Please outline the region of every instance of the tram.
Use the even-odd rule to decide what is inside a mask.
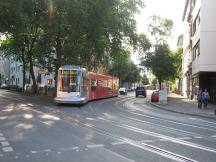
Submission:
[[[58,71],[58,74],[57,95],[54,99],[54,101],[58,104],[64,103],[71,104],[83,104],[89,101],[99,99],[113,97],[118,96],[119,80],[117,77],[110,76],[108,75],[104,75],[92,72],[88,72],[85,68],[82,68],[78,66],[72,65],[65,65],[61,67],[60,67]]]

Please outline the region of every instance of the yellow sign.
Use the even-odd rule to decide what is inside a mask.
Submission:
[[[63,70],[62,73],[64,75],[77,75],[77,71],[75,70]]]

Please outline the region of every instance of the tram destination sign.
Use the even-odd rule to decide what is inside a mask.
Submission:
[[[62,74],[65,75],[77,75],[77,70],[62,70]]]

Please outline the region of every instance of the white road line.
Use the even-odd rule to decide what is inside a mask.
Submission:
[[[176,139],[183,140],[188,140],[193,138],[190,137],[180,137]]]
[[[159,139],[159,141],[168,141],[170,140],[164,139]]]
[[[129,112],[129,113],[134,114],[140,116],[146,117],[159,120],[161,121],[165,121],[170,123],[179,124],[177,125],[182,125],[190,127],[198,128],[207,130],[216,132],[216,131],[215,127],[209,126],[207,126],[212,128],[207,128],[202,126],[204,125],[199,126],[185,123],[174,121],[166,119],[155,117],[151,116],[138,113],[133,112]],[[210,129],[213,128],[215,129]]]
[[[5,141],[6,140],[5,137],[0,137],[0,141]]]
[[[211,137],[216,138],[216,135],[212,135]]]
[[[0,136],[3,136],[2,132],[1,134],[0,132]]]
[[[182,140],[161,134],[152,132],[150,131],[140,129],[132,126],[126,125],[119,125],[118,127],[133,131],[133,132],[137,132],[139,133],[148,135],[153,136],[159,138],[166,139],[174,143],[178,143],[179,144],[184,145],[206,151],[216,153],[216,149],[208,147],[205,147],[205,146],[190,142]]]
[[[197,136],[194,136],[194,138],[200,139],[204,137]]]
[[[3,152],[10,152],[14,151],[12,147],[4,147],[2,148]]]
[[[115,145],[113,146],[118,145],[126,144],[126,142],[122,141],[118,141],[120,142],[112,142],[111,145]]]
[[[104,147],[104,144],[93,144],[91,145],[87,145],[86,147],[90,148],[103,147]]]
[[[8,143],[10,142],[5,141],[7,142],[0,142],[3,147],[11,145]]]
[[[38,153],[38,151],[31,151],[32,154],[34,154]]]
[[[46,149],[44,150],[42,151],[44,152],[51,152],[51,149]]]
[[[66,150],[74,150],[79,149],[79,147],[70,147]]]
[[[150,143],[155,141],[152,140],[144,140],[140,143],[144,144],[142,143]]]

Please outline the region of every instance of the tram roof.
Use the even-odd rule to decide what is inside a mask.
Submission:
[[[62,69],[67,70],[73,70],[71,69],[76,70],[81,70],[81,67],[80,66],[72,65],[64,65],[59,68],[61,71]]]

